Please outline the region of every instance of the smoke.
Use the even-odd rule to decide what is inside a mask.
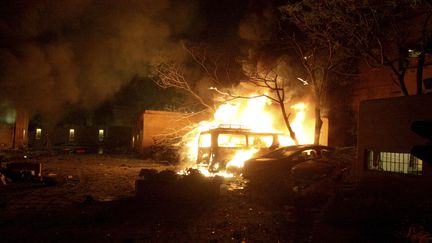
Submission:
[[[8,104],[5,102],[1,102],[0,105],[0,123],[11,124],[13,124],[15,121],[16,117],[16,113],[15,109],[10,108],[9,104]]]
[[[281,19],[280,13],[277,7],[281,4],[276,1],[269,2],[262,2],[257,5],[253,5],[239,25],[238,32],[239,37],[246,43],[243,52],[244,59],[242,63],[242,68],[245,73],[250,76],[255,76],[266,77],[266,79],[272,79],[276,77],[281,80],[284,86],[286,100],[284,101],[290,105],[302,101],[308,100],[308,96],[311,92],[310,88],[297,78],[306,79],[306,76],[293,48],[282,38],[280,23]]]
[[[41,1],[5,1],[0,4],[2,11],[0,18],[0,84],[0,102],[10,102],[15,108],[23,107],[32,112],[41,112],[49,115],[51,119],[59,118],[65,106],[72,104],[91,109],[96,107],[116,93],[136,75],[147,75],[150,67],[163,60],[181,60],[185,57],[179,43],[181,34],[191,25],[195,9],[193,1],[160,0],[156,1],[76,0]]]

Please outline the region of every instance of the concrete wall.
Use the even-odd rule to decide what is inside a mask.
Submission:
[[[333,146],[352,146],[356,144],[357,138],[358,119],[360,103],[367,100],[380,99],[403,96],[398,84],[397,79],[388,67],[372,68],[366,65],[360,66],[359,76],[353,78],[353,82],[352,90],[344,90],[342,95],[343,99],[334,101],[338,103],[336,110],[330,111],[329,144]],[[408,68],[405,78],[405,82],[410,95],[416,94],[416,68]],[[432,58],[429,54],[423,73],[423,79],[432,78]],[[424,93],[432,93],[432,89],[423,88]],[[416,65],[416,58],[412,58],[411,63],[411,67]],[[339,102],[349,102],[345,108]],[[339,93],[334,91],[332,92]]]
[[[8,149],[12,148],[16,149],[25,148],[27,147],[28,137],[28,123],[29,121],[27,112],[21,110],[17,110],[16,113],[15,122],[11,124],[6,124],[4,123],[0,124],[0,149]]]
[[[18,111],[17,113],[15,125],[15,133],[14,148],[23,148],[27,147],[28,139],[28,131],[29,117],[26,111]]]
[[[373,69],[369,67],[362,67],[360,76],[358,78],[358,82],[354,82],[353,93],[353,107],[357,112],[361,101],[365,100],[386,98],[403,96],[398,84],[397,79],[388,67],[384,67]],[[409,94],[412,95],[416,93],[416,68],[409,68],[406,73],[405,77],[405,81]],[[423,75],[423,79],[432,78],[432,60],[428,60],[429,64],[424,67]],[[423,87],[423,92],[432,92],[432,90],[428,90]]]
[[[367,171],[365,157],[367,148],[370,150],[403,153],[409,153],[412,146],[417,145],[426,144],[427,140],[422,138],[410,130],[413,121],[420,120],[432,120],[432,94],[427,95],[402,97],[365,101],[360,104],[358,126],[358,137],[357,141],[358,153],[358,159],[354,169],[360,179],[368,173],[383,175],[383,173],[374,171]],[[431,169],[423,162],[425,175],[432,177],[432,173],[426,172]]]
[[[0,150],[5,149],[11,148],[13,139],[13,127],[12,125],[0,123]]]
[[[133,136],[134,149],[140,153],[144,153],[163,139],[167,137],[171,137],[175,136],[180,137],[189,130],[187,127],[206,119],[207,115],[199,114],[174,112],[164,111],[146,110],[139,117],[136,128],[134,129]]]

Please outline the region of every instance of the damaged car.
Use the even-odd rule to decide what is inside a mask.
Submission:
[[[211,172],[224,171],[226,168],[227,163],[233,159],[236,153],[243,150],[247,150],[253,148],[258,151],[254,154],[257,156],[267,153],[274,150],[279,147],[279,133],[263,133],[253,132],[249,129],[243,127],[230,124],[223,124],[218,127],[202,132],[199,137],[197,162],[198,166],[205,167]]]
[[[261,156],[245,161],[242,173],[247,182],[248,188],[261,193],[270,194],[274,196],[278,196],[282,194],[291,194],[293,185],[290,178],[291,174],[291,169],[295,166],[306,161],[322,159],[330,156],[335,150],[334,148],[326,146],[310,144],[305,145],[297,145],[282,147]]]
[[[332,193],[332,191],[337,183],[341,183],[348,182],[354,178],[349,178],[352,161],[355,153],[355,149],[351,147],[349,148],[345,148],[337,149],[325,157],[318,159],[305,161],[296,165],[291,168],[290,175],[293,192],[294,192],[298,195],[317,194],[321,194],[323,195]]]
[[[263,189],[270,193],[273,189],[275,193],[286,193],[299,195],[304,192],[304,189],[320,184],[324,185],[324,182],[328,180],[334,181],[342,178],[349,168],[349,164],[347,160],[338,158],[339,153],[337,149],[327,146],[308,144],[310,145],[298,145],[282,147],[264,155],[246,161],[243,170],[243,177],[247,180],[250,187],[259,188]]]
[[[271,152],[255,158],[245,161],[243,171],[244,178],[251,180],[249,181],[281,180],[290,174],[290,171],[292,167],[304,161],[328,157],[334,150],[334,148],[318,145],[294,145],[279,148]]]

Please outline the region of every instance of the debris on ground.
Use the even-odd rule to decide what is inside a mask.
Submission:
[[[221,177],[206,177],[197,170],[193,169],[188,170],[188,173],[184,175],[180,175],[171,170],[165,170],[158,172],[153,169],[142,169],[136,181],[136,194],[137,198],[149,201],[161,200],[166,201],[182,201],[187,202],[211,200],[216,199],[220,193],[220,186],[223,181]]]
[[[6,164],[4,171],[4,175],[13,181],[41,181],[42,177],[42,168],[41,163],[24,161],[20,161],[18,162],[11,162]]]
[[[6,178],[0,171],[0,185],[6,185]]]
[[[430,232],[426,231],[422,225],[411,225],[409,229],[407,235],[408,242],[415,243],[425,243],[432,242],[432,235]]]
[[[108,240],[116,242],[225,242],[233,241],[258,242],[411,242],[419,242],[420,237],[431,231],[432,205],[430,193],[423,195],[418,192],[429,193],[429,187],[419,187],[414,199],[402,198],[400,194],[388,193],[383,195],[376,188],[377,184],[382,184],[385,180],[361,186],[349,193],[341,193],[327,202],[308,199],[274,202],[275,195],[283,195],[283,188],[275,188],[274,192],[262,190],[252,195],[246,183],[240,178],[225,178],[220,187],[213,187],[215,196],[221,187],[220,195],[210,203],[194,203],[175,201],[165,203],[164,199],[151,201],[146,195],[141,200],[137,200],[136,181],[146,179],[157,185],[174,183],[175,187],[163,187],[169,192],[175,191],[177,196],[183,195],[179,192],[189,190],[187,195],[193,194],[195,185],[204,185],[215,178],[205,178],[196,171],[192,171],[187,175],[179,175],[173,172],[176,166],[167,166],[153,161],[102,155],[81,155],[72,154],[44,158],[42,169],[43,181],[50,177],[56,184],[50,187],[40,185],[46,183],[9,183],[5,186],[0,186],[0,232],[2,242],[66,242],[75,241],[104,242]],[[407,234],[408,230],[415,222],[424,228],[414,228]],[[402,188],[393,182],[388,187]],[[122,169],[123,164],[127,166],[127,170]]]

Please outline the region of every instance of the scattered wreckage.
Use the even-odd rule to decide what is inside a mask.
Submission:
[[[220,190],[220,186],[223,182],[223,178],[218,176],[212,177],[206,177],[197,170],[195,169],[189,169],[186,174],[179,174],[171,170],[164,170],[160,172],[153,169],[142,169],[139,174],[135,182],[136,196],[137,198],[146,202],[151,202],[155,201],[160,202],[198,202],[216,200],[219,196]]]
[[[52,184],[42,176],[42,164],[33,160],[28,158],[28,155],[23,152],[18,150],[14,151],[2,151],[0,161],[0,185],[6,185],[15,182],[24,182],[35,183]]]

